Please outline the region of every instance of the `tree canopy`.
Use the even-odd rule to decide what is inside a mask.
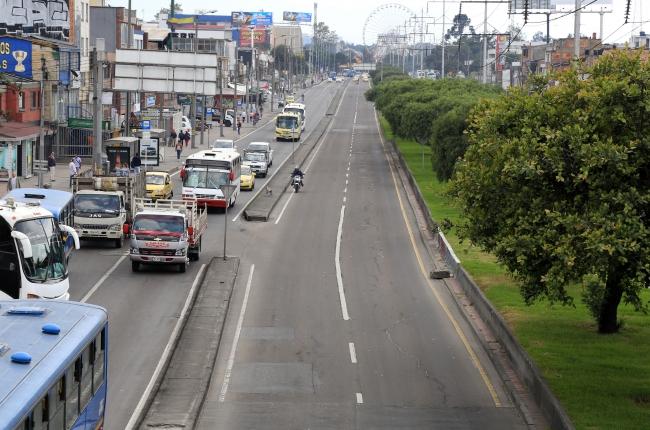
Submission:
[[[617,308],[622,301],[645,313],[649,307],[641,301],[640,292],[648,285],[650,271],[650,124],[647,120],[650,109],[650,62],[643,60],[642,53],[620,50],[603,57],[591,68],[573,68],[560,74],[534,77],[528,89],[514,90],[497,100],[483,100],[474,110],[470,118],[469,147],[457,171],[457,179],[451,184],[450,192],[461,209],[461,222],[457,227],[460,236],[494,255],[520,284],[520,291],[527,304],[542,299],[565,305],[574,305],[574,298],[566,290],[567,285],[577,283],[583,287],[581,299],[595,319],[600,333],[612,333],[618,331]]]
[[[164,7],[159,10],[159,12],[154,15],[155,19],[159,19],[159,15],[162,14],[170,14],[171,9],[168,7]],[[177,13],[183,13],[182,4],[179,3],[175,3],[174,6],[174,12]]]

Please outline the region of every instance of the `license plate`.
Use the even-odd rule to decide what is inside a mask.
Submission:
[[[161,261],[160,260],[160,257],[152,257],[152,261],[157,262]]]
[[[100,235],[100,231],[96,230],[91,230],[90,233],[92,235]]]

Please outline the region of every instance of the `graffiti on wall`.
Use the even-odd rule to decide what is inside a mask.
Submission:
[[[6,0],[0,2],[0,35],[35,35],[55,40],[70,41],[70,26],[71,22],[70,8],[72,0]]]

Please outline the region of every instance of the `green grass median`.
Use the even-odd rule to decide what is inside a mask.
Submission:
[[[531,356],[566,409],[577,429],[600,430],[633,430],[650,428],[650,317],[636,311],[630,306],[620,305],[618,314],[627,323],[618,335],[598,335],[595,321],[580,302],[581,288],[577,286],[568,289],[575,299],[576,308],[550,305],[545,301],[526,306],[515,283],[508,277],[505,270],[498,265],[493,257],[466,243],[461,244],[453,230],[445,234],[465,268],[500,312],[526,351]],[[429,162],[430,149],[425,147],[425,164],[422,170],[422,148],[418,142],[395,139],[428,204],[434,219],[441,221],[446,218],[456,221],[459,213],[441,194],[446,185],[438,182]],[[382,117],[381,125],[388,139],[392,138],[390,127]],[[650,301],[650,292],[646,290],[642,296],[644,303]]]

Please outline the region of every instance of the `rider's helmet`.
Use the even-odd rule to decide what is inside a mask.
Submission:
[[[300,166],[298,165],[296,165],[294,170],[300,170]]]

